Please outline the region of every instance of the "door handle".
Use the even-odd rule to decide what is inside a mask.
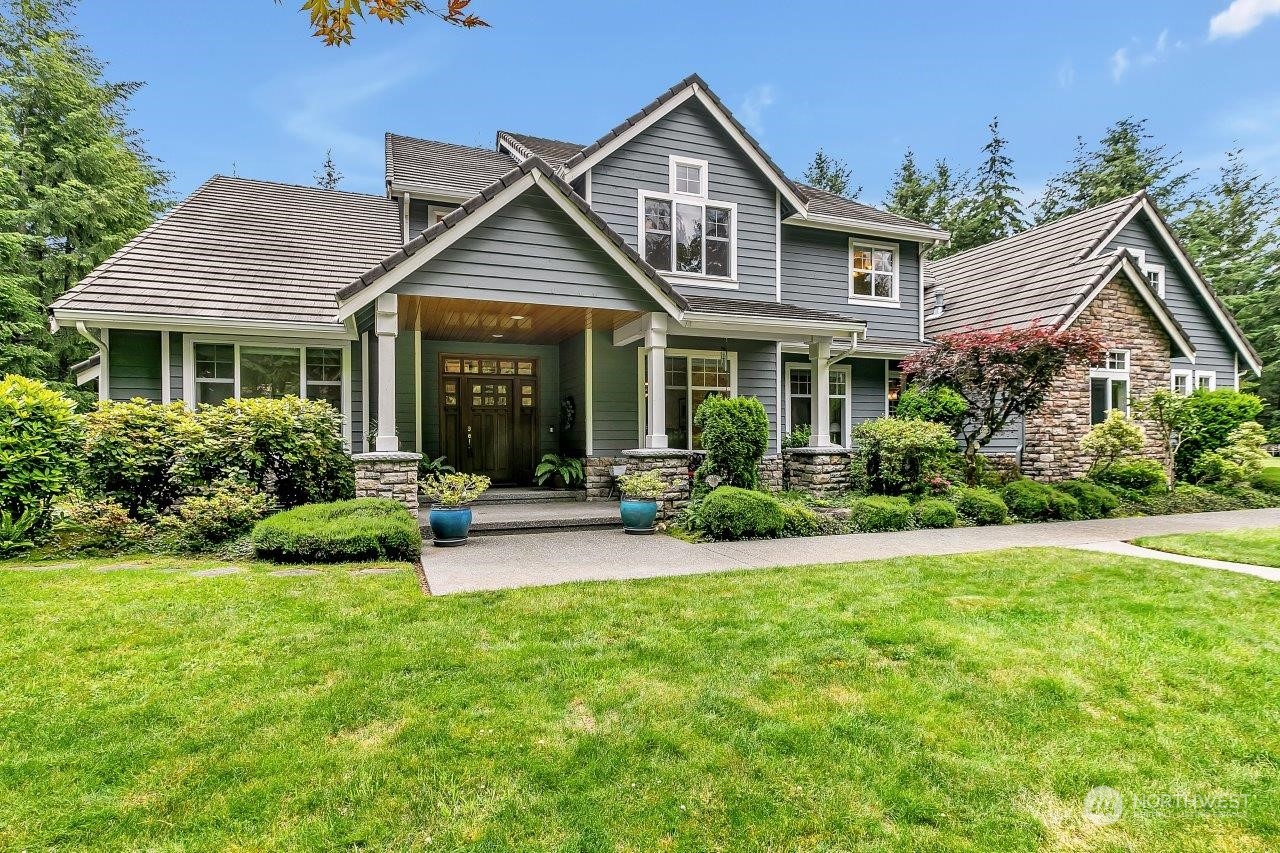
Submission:
[[[467,455],[470,457],[473,456],[472,433],[472,428],[470,424],[466,428]]]

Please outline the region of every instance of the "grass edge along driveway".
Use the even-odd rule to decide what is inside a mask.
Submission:
[[[1138,546],[1181,555],[1246,564],[1280,568],[1280,528],[1258,528],[1226,531],[1144,537],[1133,541]]]
[[[423,598],[411,572],[357,577],[342,567],[307,577],[274,577],[262,566],[223,577],[193,577],[195,565],[159,560],[135,569],[0,570],[0,849],[732,850],[1265,850],[1280,841],[1274,687],[1280,680],[1279,584],[1195,567],[1098,554],[1039,549]],[[1097,826],[1082,815],[1083,794],[1102,784],[1131,796],[1246,797],[1242,807],[1131,808],[1113,825]]]

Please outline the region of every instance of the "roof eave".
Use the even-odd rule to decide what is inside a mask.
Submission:
[[[804,217],[794,215],[783,220],[784,224],[857,234],[900,239],[936,241],[947,241],[950,237],[950,233],[943,230],[925,227],[897,226],[863,220],[810,213]]]

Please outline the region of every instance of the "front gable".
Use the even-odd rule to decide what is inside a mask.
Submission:
[[[449,297],[538,304],[570,304],[575,306],[632,311],[660,311],[664,308],[613,260],[538,186],[529,189],[391,288],[391,292],[409,295]]]
[[[724,282],[708,282],[702,286],[684,281],[677,282],[679,288],[707,292],[704,288],[736,289],[735,298],[775,301],[777,297],[777,242],[779,223],[779,195],[775,185],[698,98],[689,98],[602,159],[590,171],[590,205],[631,247],[643,252],[639,237],[640,192],[664,194],[670,192],[672,157],[706,162],[707,199],[736,206],[736,287]]]
[[[1170,311],[1185,329],[1196,350],[1195,361],[1182,357],[1174,357],[1173,369],[1179,370],[1214,371],[1218,387],[1233,387],[1239,369],[1243,369],[1253,357],[1228,315],[1196,272],[1190,268],[1180,248],[1165,237],[1163,226],[1144,205],[1139,205],[1128,220],[1106,238],[1097,251],[1102,255],[1109,255],[1126,248],[1143,262],[1145,270],[1160,276],[1163,281],[1163,298]]]

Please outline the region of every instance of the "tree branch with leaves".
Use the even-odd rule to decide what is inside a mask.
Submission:
[[[444,8],[430,6],[421,0],[303,0],[301,9],[308,13],[314,36],[321,39],[328,46],[339,46],[350,44],[354,37],[354,25],[357,20],[364,20],[367,15],[385,23],[401,24],[412,14],[426,14],[452,25],[466,29],[490,27],[487,22],[466,10],[472,0],[448,0]],[[283,0],[276,0],[278,6]]]

